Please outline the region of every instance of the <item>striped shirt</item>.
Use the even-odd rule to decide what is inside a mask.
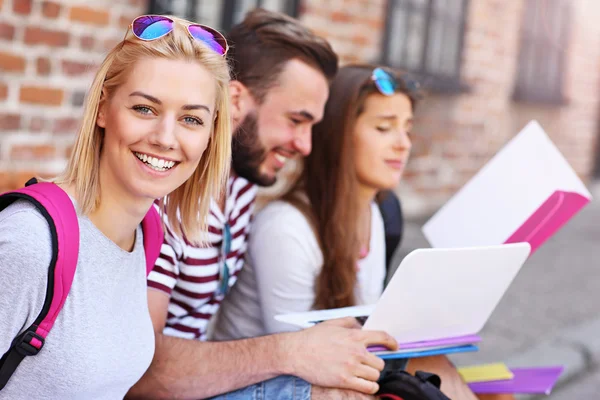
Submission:
[[[148,287],[162,291],[170,296],[167,319],[163,334],[184,338],[205,340],[209,320],[217,311],[224,296],[217,292],[219,277],[219,263],[223,238],[223,230],[226,223],[230,225],[231,239],[231,248],[226,257],[230,272],[229,287],[233,286],[244,263],[244,256],[246,251],[252,213],[257,187],[243,178],[232,175],[227,183],[227,196],[224,213],[215,200],[211,201],[208,223],[208,237],[209,245],[205,247],[197,247],[185,240],[174,235],[167,227],[160,255],[153,270],[148,277]]]

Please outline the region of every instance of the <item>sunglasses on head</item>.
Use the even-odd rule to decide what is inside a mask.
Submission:
[[[156,40],[164,36],[173,31],[175,22],[171,19],[165,16],[155,15],[142,15],[134,19],[129,27],[137,38],[141,40],[148,41]],[[217,53],[223,56],[227,53],[229,47],[225,38],[220,32],[210,27],[199,24],[190,24],[186,26],[188,32],[191,37],[203,43]]]
[[[387,96],[393,95],[396,91],[398,84],[396,78],[382,68],[375,68],[372,73],[371,78],[379,92]],[[405,89],[412,92],[419,90],[419,84],[417,81],[410,79],[406,77],[402,77],[402,82]]]

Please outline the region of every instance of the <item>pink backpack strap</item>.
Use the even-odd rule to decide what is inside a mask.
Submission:
[[[164,239],[161,218],[154,204],[143,219],[142,224],[146,262],[146,272],[147,276],[151,272],[160,253],[160,250]]]
[[[42,349],[44,342],[64,304],[71,287],[76,268],[79,251],[79,229],[77,215],[71,199],[61,188],[52,183],[38,183],[32,178],[25,188],[0,195],[0,212],[18,199],[24,199],[30,201],[46,219],[50,228],[52,244],[52,257],[49,268],[47,289],[44,304],[40,313],[32,325],[14,339],[10,348],[0,360],[0,390],[4,387],[22,360],[27,356],[36,355]]]

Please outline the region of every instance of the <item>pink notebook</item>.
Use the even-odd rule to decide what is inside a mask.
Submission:
[[[535,252],[542,244],[556,232],[578,212],[586,205],[590,202],[590,199],[577,193],[562,191],[555,191],[504,243],[511,243],[528,242],[531,246],[531,253]]]
[[[477,343],[481,341],[481,336],[474,334],[472,335],[468,335],[430,340],[407,343],[398,343],[399,351],[406,350],[420,350],[444,348]],[[387,351],[387,348],[383,346],[369,346],[368,349],[371,352],[380,352]]]

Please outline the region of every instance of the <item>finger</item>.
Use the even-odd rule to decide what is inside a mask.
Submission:
[[[347,328],[359,329],[362,328],[358,321],[353,317],[343,317],[345,318],[340,318],[326,321],[321,324],[322,325],[324,324],[333,326],[337,326]]]
[[[355,375],[360,378],[362,378],[368,381],[375,382],[379,380],[381,374],[379,369],[377,369],[365,364],[360,364],[357,368]]]
[[[390,350],[394,351],[398,349],[398,345],[397,340],[390,335],[385,332],[381,331],[364,331],[365,335],[364,344],[367,346],[376,345],[380,345],[384,346]]]
[[[379,389],[379,385],[375,382],[358,377],[352,377],[348,382],[348,386],[345,388],[352,390],[362,393],[367,394],[375,394]]]
[[[369,352],[367,352],[362,360],[362,362],[364,365],[377,370],[378,371],[382,371],[385,365],[385,364],[384,360],[377,356]]]

